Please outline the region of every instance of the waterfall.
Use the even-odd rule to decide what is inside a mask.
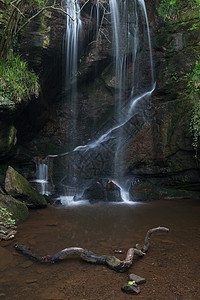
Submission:
[[[70,0],[66,0],[65,11],[72,17],[67,17],[66,30],[63,41],[64,64],[65,68],[64,69],[64,79],[65,83],[64,83],[66,91],[70,90],[69,94],[72,116],[72,129],[75,134],[77,127],[77,82],[78,62],[79,40],[80,32],[81,34],[82,24],[80,16],[80,10],[79,1]]]
[[[48,179],[49,175],[48,176],[49,171],[48,164],[48,158],[42,158],[38,157],[35,159],[36,167],[36,177],[37,179],[32,182],[35,182],[37,186],[37,188],[42,195],[49,195],[50,193],[49,183]]]
[[[149,102],[151,95],[155,88],[150,32],[146,8],[144,0],[126,0],[122,1],[114,0],[109,0],[108,16],[110,17],[112,32],[112,53],[114,69],[115,97],[115,117],[109,128],[92,136],[90,141],[86,144],[78,145],[74,142],[72,150],[56,155],[48,155],[48,158],[60,158],[65,157],[68,165],[65,172],[66,174],[60,179],[59,184],[62,189],[60,198],[63,203],[68,201],[73,202],[73,196],[79,194],[83,194],[83,190],[91,181],[92,176],[98,178],[99,170],[105,173],[103,160],[107,161],[110,167],[104,177],[114,180],[117,184],[121,191],[121,196],[124,202],[129,202],[129,196],[128,191],[130,184],[130,180],[124,177],[124,154],[122,150],[124,144],[132,137],[134,117],[139,114],[145,123],[145,109]],[[75,137],[77,129],[77,83],[78,61],[79,37],[82,26],[80,15],[75,12],[80,10],[78,1],[68,0],[67,12],[74,18],[76,17],[75,23],[67,17],[67,26],[65,39],[66,67],[65,77],[67,90],[70,86],[71,109],[73,113],[72,123],[72,127]],[[98,0],[91,5],[89,28],[92,26],[91,18],[95,16],[96,20],[95,38],[97,39],[99,35],[99,31],[102,24],[100,9],[102,1]],[[148,54],[145,56],[146,62],[141,65],[141,57],[143,52]],[[131,86],[129,94],[127,94],[127,85]],[[145,72],[147,67],[151,72]],[[143,80],[138,74],[142,74]]]
[[[147,29],[147,33],[149,48],[149,54],[151,70],[151,81],[152,87],[153,87],[155,83],[154,74],[153,62],[152,53],[151,38],[150,33],[149,24],[146,8],[145,1],[143,0],[139,0],[139,2],[142,7],[142,8],[145,18]]]
[[[65,80],[70,82],[71,83],[74,78],[76,82],[76,77],[78,69],[78,51],[79,37],[79,33],[82,27],[82,23],[80,17],[80,12],[79,14],[80,9],[79,2],[77,1],[71,0],[67,0],[66,3],[66,12],[72,17],[67,17],[66,32],[65,31],[64,43],[64,47],[63,51],[65,54],[66,63],[64,73],[65,71]]]

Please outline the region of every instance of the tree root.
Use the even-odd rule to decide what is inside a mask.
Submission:
[[[15,246],[16,250],[20,251],[24,254],[28,256],[33,258],[42,263],[53,263],[61,261],[70,256],[79,256],[84,260],[88,262],[98,264],[105,265],[114,270],[118,272],[124,272],[130,268],[132,264],[134,255],[144,256],[147,251],[149,247],[149,243],[150,237],[152,233],[160,231],[167,232],[170,230],[164,227],[158,227],[148,230],[144,242],[144,246],[142,250],[136,245],[136,248],[130,248],[127,253],[125,260],[120,260],[114,256],[109,256],[105,255],[99,256],[90,251],[86,249],[75,247],[66,248],[51,256],[40,256],[36,254],[32,253],[32,251],[27,247],[22,245],[16,244]]]

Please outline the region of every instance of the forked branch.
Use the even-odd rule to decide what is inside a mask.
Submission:
[[[32,251],[27,247],[19,244],[15,245],[16,250],[21,251],[22,253],[31,257],[42,263],[53,263],[61,261],[70,256],[79,256],[84,260],[88,262],[98,264],[105,265],[114,270],[118,272],[124,272],[130,268],[132,264],[134,254],[140,256],[144,256],[147,251],[149,247],[149,242],[151,234],[158,231],[167,232],[170,230],[164,227],[158,227],[149,230],[146,234],[143,251],[137,248],[130,248],[127,253],[126,258],[122,261],[117,258],[113,256],[102,255],[102,256],[94,254],[94,253],[83,248],[75,247],[66,248],[51,256],[40,256],[36,254],[32,253]]]

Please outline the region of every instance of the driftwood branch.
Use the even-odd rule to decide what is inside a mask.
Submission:
[[[144,248],[143,246],[142,252],[146,253],[148,251],[150,239],[152,233],[161,231],[164,232],[169,232],[169,229],[164,227],[156,227],[158,228],[154,228],[149,230],[148,231],[146,235],[144,243]]]
[[[149,245],[149,240],[152,233],[159,231],[168,232],[170,229],[163,227],[157,227],[148,231],[146,236],[143,250],[136,248],[130,248],[127,253],[126,258],[122,261],[114,256],[110,256],[104,255],[100,256],[95,254],[92,252],[85,249],[76,247],[66,248],[51,256],[40,256],[36,254],[32,253],[32,251],[27,247],[19,244],[15,245],[16,250],[21,251],[22,253],[31,257],[42,263],[53,263],[61,261],[70,256],[79,256],[84,260],[88,262],[98,264],[105,265],[114,270],[118,272],[124,272],[130,268],[132,264],[134,255],[144,256],[148,249]]]

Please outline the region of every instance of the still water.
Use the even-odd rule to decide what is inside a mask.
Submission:
[[[141,292],[136,299],[152,299],[165,300],[200,299],[200,275],[199,270],[200,264],[199,255],[200,241],[200,200],[183,200],[173,200],[157,201],[132,205],[118,204],[100,204],[72,207],[51,207],[41,210],[32,210],[28,219],[18,225],[18,233],[13,240],[6,242],[0,242],[0,299],[36,300],[41,299],[67,299],[94,300],[98,299],[107,300],[126,300],[136,296],[124,294],[120,289],[128,280],[128,274],[134,273],[146,278],[146,283],[141,286]],[[75,246],[86,248],[98,254],[114,255],[121,259],[125,259],[125,254],[115,254],[113,250],[122,250],[126,252],[130,247],[134,247],[137,242],[142,244],[147,230],[159,226],[169,227],[170,233],[155,233],[151,238],[150,247],[146,256],[142,258],[135,257],[132,267],[126,273],[117,273],[104,266],[90,264],[76,257],[69,258],[59,263],[50,265],[41,264],[15,251],[14,246],[17,243],[29,246],[33,252],[42,255],[53,254],[64,248]]]

